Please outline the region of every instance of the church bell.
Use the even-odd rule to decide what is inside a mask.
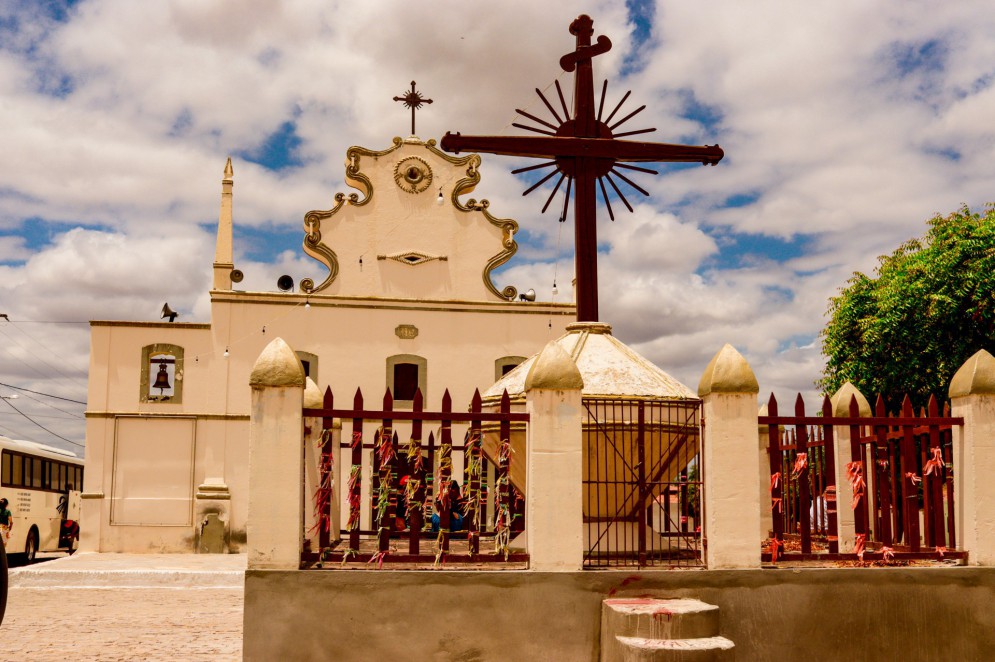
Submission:
[[[160,389],[160,394],[166,389],[171,388],[168,375],[166,363],[160,363],[158,372],[153,387]]]

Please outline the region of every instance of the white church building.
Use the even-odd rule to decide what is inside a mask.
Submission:
[[[416,388],[421,388],[427,408],[436,409],[446,388],[456,404],[468,402],[477,387],[482,392],[510,369],[560,335],[575,318],[574,304],[527,301],[512,287],[497,288],[492,273],[515,255],[517,222],[492,215],[487,202],[466,198],[480,181],[478,154],[454,157],[413,136],[380,151],[351,146],[346,153],[346,181],[357,192],[336,194],[330,210],[308,212],[304,218],[304,251],[324,265],[328,273],[319,284],[304,278],[297,291],[238,291],[242,275],[232,260],[233,172],[230,159],[224,170],[209,323],[92,321],[81,549],[104,552],[188,552],[197,550],[208,517],[224,528],[225,551],[237,552],[244,546],[247,512],[250,392],[249,376],[257,356],[278,335],[296,350],[310,378],[323,390],[330,385],[338,404],[347,405],[358,387],[376,405],[390,387],[398,409],[409,407]]]

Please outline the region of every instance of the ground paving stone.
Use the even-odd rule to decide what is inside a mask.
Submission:
[[[45,588],[12,587],[0,636],[0,659],[131,661],[137,660],[214,661],[241,660],[242,645],[243,590],[239,588],[207,588],[113,587],[91,588],[69,586]]]

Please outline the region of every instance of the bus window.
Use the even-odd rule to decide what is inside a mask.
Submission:
[[[83,471],[82,467],[75,467],[76,478],[75,487],[76,490],[82,491],[83,487]]]
[[[14,467],[12,485],[15,486],[24,486],[24,456],[17,455],[13,457]]]
[[[46,474],[48,478],[46,485],[47,489],[57,490],[58,482],[58,467],[59,463],[54,461],[46,461],[48,468]]]
[[[12,459],[10,453],[6,451],[2,451],[2,469],[0,469],[0,484],[7,486],[11,485],[12,473]]]
[[[31,486],[35,488],[41,488],[43,475],[42,468],[42,458],[32,458],[32,462],[33,466],[32,471],[32,477]]]
[[[66,465],[60,463],[59,467],[58,486],[58,490],[63,493],[66,489]]]

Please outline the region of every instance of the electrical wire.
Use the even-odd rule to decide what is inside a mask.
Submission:
[[[67,365],[72,364],[71,360],[59,354],[54,350],[43,344],[32,335],[28,333],[18,326],[19,322],[11,321],[8,317],[7,323],[45,352],[60,360]],[[39,356],[37,358],[51,367],[61,374],[76,382],[76,378],[66,374],[57,366],[52,366]]]
[[[0,386],[2,386],[24,392],[32,393],[36,395],[40,395],[61,400],[83,405],[87,405],[87,402],[75,400],[42,392],[40,392],[0,382]]]
[[[32,396],[25,393],[25,397],[47,407],[54,409],[58,411],[69,415],[70,417],[78,419],[84,419],[85,417],[79,414],[65,410],[50,404]],[[58,418],[66,418],[64,417],[55,417]]]
[[[19,414],[43,430],[56,437],[81,448],[85,448],[85,445],[66,438],[50,430],[36,421],[20,410],[6,398],[0,398],[4,402],[8,404],[12,408]]]
[[[0,326],[0,333],[12,343],[40,362],[53,370],[71,383],[74,383],[78,386],[85,388],[86,385],[67,375],[57,367],[51,364],[43,358],[37,355],[31,350],[19,342],[4,331],[3,326]],[[12,353],[8,347],[8,353],[26,365],[30,365]],[[48,376],[44,375],[39,371],[34,369],[39,374],[48,378]]]

